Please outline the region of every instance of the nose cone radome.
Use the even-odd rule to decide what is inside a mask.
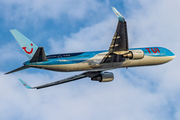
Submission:
[[[175,58],[175,54],[169,50],[167,51],[169,52],[168,55],[170,60],[173,60]]]
[[[169,59],[172,60],[175,58],[175,54],[174,56],[170,56]]]

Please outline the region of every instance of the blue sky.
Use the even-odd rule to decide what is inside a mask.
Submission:
[[[106,0],[60,0],[24,0],[0,0],[0,50],[1,56],[0,63],[0,119],[16,119],[20,120],[29,119],[60,119],[97,120],[101,119],[106,120],[117,120],[121,119],[126,120],[161,120],[180,120],[180,106],[179,102],[180,96],[179,52],[180,26],[179,7],[180,1],[176,0],[151,0],[147,1],[141,0],[116,0],[112,1]],[[9,29],[17,29],[39,46],[44,46],[46,53],[60,53],[86,51],[104,50],[108,48],[111,42],[112,37],[116,29],[117,19],[110,7],[113,6],[125,17],[128,27],[129,47],[136,47],[159,46],[168,48],[176,54],[176,58],[172,61],[164,65],[113,70],[115,77],[114,81],[107,83],[92,82],[89,78],[41,90],[29,90],[24,88],[18,80],[19,77],[32,86],[40,85],[46,83],[58,80],[82,72],[65,73],[39,70],[33,68],[5,76],[4,73],[14,69],[20,67],[24,61],[28,60],[26,56],[21,49],[9,31]]]

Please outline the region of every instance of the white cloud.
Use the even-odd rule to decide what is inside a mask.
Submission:
[[[106,19],[106,20],[88,27],[82,28],[76,33],[73,33],[69,36],[64,36],[63,40],[55,39],[51,38],[50,37],[49,42],[51,45],[54,53],[58,52],[57,51],[62,53],[63,52],[72,52],[87,51],[91,51],[104,50],[108,49],[109,46],[112,38],[116,29],[117,24],[117,20],[110,19]],[[59,49],[60,47],[61,49],[61,50]]]
[[[141,6],[142,7],[138,9],[134,9],[128,8],[131,14],[128,20],[129,22],[129,27],[131,31],[130,33],[134,33],[135,34],[131,34],[131,40],[132,40],[131,44],[135,46],[140,45],[138,46],[143,45],[147,46],[146,42],[147,43],[152,46],[159,45],[164,46],[168,45],[172,48],[176,46],[174,45],[178,45],[177,41],[176,39],[180,37],[178,33],[178,30],[180,26],[179,22],[180,18],[178,15],[178,11],[179,7],[176,5],[180,3],[180,1],[176,0],[170,1],[169,0],[163,1],[154,1],[149,3],[148,1],[143,1],[139,0],[139,2]]]
[[[18,51],[19,46],[17,45],[19,44],[14,44],[16,41],[12,42],[11,42],[2,46],[1,46],[0,50],[1,56],[3,59],[0,60],[0,61],[5,62],[6,60],[13,59],[15,60],[24,58],[25,55],[24,55]]]
[[[1,114],[1,119],[13,119],[11,118],[19,116],[19,119],[24,119],[28,117],[30,119],[36,118],[41,119],[87,119],[85,118],[94,119],[145,119],[149,120],[154,119],[161,119],[166,117],[164,116],[159,116],[159,112],[163,113],[167,113],[165,109],[163,110],[163,106],[168,104],[168,102],[164,95],[160,93],[154,93],[149,91],[145,88],[141,87],[137,87],[130,83],[118,70],[114,71],[115,75],[115,80],[110,83],[105,83],[91,82],[90,79],[85,79],[78,81],[54,87],[48,89],[36,90],[28,90],[23,87],[19,81],[17,81],[18,77],[16,76],[20,76],[23,78],[27,76],[26,81],[32,85],[32,82],[38,84],[39,81],[44,82],[43,78],[45,80],[51,79],[47,75],[20,73],[16,75],[4,76],[1,72],[1,76],[2,80],[0,81],[2,86],[0,93],[1,97],[0,101],[1,109],[0,107]],[[62,77],[67,77],[67,74],[64,76]],[[4,113],[8,113],[8,115]],[[11,109],[11,111],[8,110]]]
[[[19,0],[10,0],[8,1],[2,0],[0,1],[1,5],[0,5],[3,12],[1,12],[1,14],[7,23],[9,21],[13,22],[13,24],[26,25],[29,21],[32,25],[36,26],[43,23],[48,19],[57,22],[65,16],[72,20],[85,18],[84,17],[84,16],[88,17],[88,14],[92,12],[96,12],[103,7],[101,3],[96,0],[85,0],[87,1],[79,0],[74,1],[72,0],[60,0],[62,1],[56,0],[25,0],[27,1]]]

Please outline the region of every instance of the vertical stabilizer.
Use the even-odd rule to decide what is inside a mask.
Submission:
[[[31,58],[33,57],[35,53],[38,48],[38,46],[31,41],[17,30],[15,29],[11,30],[10,31],[14,37],[21,47],[22,49],[25,53],[29,59],[33,59]]]

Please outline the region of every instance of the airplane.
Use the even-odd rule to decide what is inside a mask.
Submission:
[[[14,29],[10,30],[10,31],[21,47],[29,59],[29,60],[23,63],[24,65],[21,67],[4,74],[8,74],[29,68],[36,68],[54,71],[64,72],[81,71],[85,71],[78,75],[73,76],[57,81],[42,85],[34,87],[30,86],[22,80],[20,78],[19,80],[26,88],[31,89],[39,89],[48,87],[69,82],[81,79],[87,77],[91,78],[92,81],[107,82],[111,82],[114,78],[114,73],[106,71],[119,68],[123,68],[143,66],[157,65],[165,63],[170,61],[175,58],[175,54],[166,48],[160,47],[135,48],[129,48],[128,44],[128,40],[127,27],[126,22],[124,18],[116,9],[117,8],[112,7],[112,9],[118,18],[118,22],[115,34],[114,34],[109,50],[96,51],[86,52],[71,53],[57,54],[49,54],[45,52],[43,47],[39,47],[18,31],[18,30]]]

